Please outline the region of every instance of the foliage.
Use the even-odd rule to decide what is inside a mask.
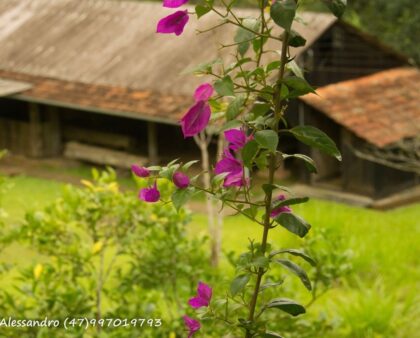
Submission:
[[[232,38],[232,43],[221,45],[233,56],[230,60],[221,53],[219,58],[200,65],[194,70],[195,74],[212,78],[212,83],[202,83],[192,95],[196,101],[181,119],[180,123],[184,137],[197,137],[205,133],[207,126],[225,137],[228,144],[221,157],[215,165],[210,186],[201,187],[197,182],[199,175],[189,180],[187,174],[189,165],[175,160],[163,167],[133,168],[136,175],[148,181],[148,187],[140,190],[140,200],[154,204],[159,198],[159,191],[156,185],[157,180],[162,178],[174,181],[178,189],[172,194],[172,202],[177,209],[196,193],[201,192],[222,202],[224,207],[229,207],[251,220],[261,229],[261,242],[250,238],[248,249],[235,262],[236,275],[221,298],[211,301],[212,289],[209,285],[200,283],[197,289],[197,296],[190,299],[189,303],[205,325],[203,331],[215,322],[221,322],[223,335],[254,337],[281,337],[271,329],[280,329],[275,323],[284,316],[298,317],[307,311],[299,301],[283,297],[278,288],[284,284],[277,274],[277,270],[286,271],[295,276],[313,296],[314,301],[318,295],[304,269],[305,264],[316,265],[315,261],[304,251],[287,248],[278,249],[269,243],[269,233],[282,228],[299,237],[305,237],[311,228],[310,224],[293,211],[294,206],[308,201],[307,197],[296,197],[286,188],[276,183],[275,173],[283,164],[284,160],[291,157],[300,158],[307,163],[312,172],[316,171],[316,165],[311,158],[297,154],[285,154],[279,150],[280,135],[289,135],[304,144],[341,160],[341,155],[333,141],[323,132],[312,126],[306,125],[289,128],[283,116],[288,104],[292,100],[315,91],[304,78],[303,73],[291,55],[291,48],[305,46],[306,39],[293,30],[300,4],[298,0],[259,0],[253,5],[257,10],[244,18],[237,9],[236,1],[224,1],[202,0],[195,7],[195,13],[180,9],[159,20],[157,33],[181,35],[189,20],[189,15],[196,14],[199,20],[210,13],[221,21],[205,31],[212,31],[228,25],[236,27],[236,33]],[[317,2],[325,5],[337,17],[342,17],[347,0],[323,0]],[[255,193],[253,175],[256,168],[267,173],[268,178],[262,186],[263,197]],[[327,269],[318,268],[315,280],[317,285],[322,284],[328,289],[328,282],[336,276]],[[200,321],[184,315],[184,320],[191,338],[201,327]],[[183,6],[187,0],[163,0],[163,7],[176,8]],[[178,174],[187,179],[181,187],[175,182]],[[271,56],[273,49],[277,51],[279,58]],[[341,265],[341,261],[328,263]],[[280,325],[281,330],[285,331],[285,325]]]
[[[102,173],[93,170],[94,181],[83,181],[85,188],[67,186],[62,196],[42,211],[29,212],[22,227],[12,231],[12,237],[35,250],[43,258],[40,263],[23,268],[14,284],[16,290],[2,290],[0,294],[2,312],[16,318],[54,318],[63,322],[66,317],[86,317],[93,320],[103,318],[137,318],[141,315],[150,318],[160,318],[166,322],[161,332],[177,331],[178,322],[174,321],[182,307],[178,294],[190,294],[199,276],[206,276],[207,258],[201,249],[202,241],[187,241],[184,227],[189,217],[183,208],[177,212],[169,205],[149,205],[141,207],[131,192],[122,192],[116,181],[115,173],[110,170]],[[56,337],[80,336],[85,328],[77,327],[68,331],[60,329],[27,327],[23,328],[9,328],[6,334],[10,337],[25,336],[50,337],[52,333]],[[120,329],[109,329],[97,326],[88,329],[86,334],[97,335],[101,331],[101,337],[130,337],[143,330],[145,337],[152,335],[155,328],[124,327]],[[172,186],[163,182],[160,186],[163,196],[170,193]],[[163,307],[170,311],[162,311]]]
[[[418,34],[420,30],[420,2],[416,0],[401,0],[397,1],[381,0],[372,0],[368,1],[362,0],[353,0],[349,2],[348,20],[355,24],[377,36],[382,40],[395,48],[403,54],[411,56],[416,63],[420,64],[420,51],[418,47],[420,42]]]

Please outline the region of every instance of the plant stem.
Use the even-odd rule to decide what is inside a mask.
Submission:
[[[277,119],[282,109],[282,104],[280,96],[281,80],[282,82],[285,72],[285,68],[287,60],[289,33],[285,31],[281,57],[281,63],[278,76],[275,97],[274,95],[275,103],[275,114]],[[261,248],[262,254],[265,254],[267,246],[268,234],[271,227],[271,222],[270,217],[272,201],[272,189],[269,189],[266,194],[265,201],[265,209],[264,228],[262,237]],[[249,307],[249,315],[248,320],[253,323],[254,320],[255,312],[262,278],[266,271],[264,268],[259,268],[254,290]],[[269,175],[268,184],[271,186],[274,182],[274,175],[276,168],[276,154],[272,153],[270,156],[269,169]],[[247,328],[245,338],[252,338],[254,334]],[[278,125],[275,126],[275,131],[278,132]]]

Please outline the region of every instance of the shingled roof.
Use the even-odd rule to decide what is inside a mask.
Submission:
[[[361,138],[378,147],[385,147],[403,139],[420,135],[420,71],[412,66],[411,67],[397,68],[377,73],[373,75],[322,87],[317,90],[318,96],[310,94],[300,98],[306,103],[320,111]]]
[[[27,82],[36,85],[23,97],[33,99],[42,99],[47,97],[60,103],[75,99],[74,104],[83,108],[85,103],[93,104],[98,110],[104,107],[99,103],[103,97],[96,89],[112,91],[117,87],[131,93],[125,100],[147,100],[151,97],[161,97],[177,102],[174,96],[191,94],[196,85],[204,79],[196,79],[184,70],[192,68],[198,64],[216,59],[219,52],[214,46],[218,41],[231,43],[235,28],[228,25],[217,28],[215,35],[211,32],[197,35],[196,30],[202,30],[219,23],[219,18],[211,14],[206,15],[199,22],[192,16],[183,35],[179,36],[155,34],[156,24],[160,18],[169,14],[171,10],[162,8],[161,3],[101,0],[9,0],[0,2],[0,68],[3,72],[1,76],[5,79],[19,80],[23,77]],[[306,46],[294,50],[292,54],[297,55],[310,45],[335,22],[333,15],[305,12],[300,14],[302,20],[293,28],[304,36],[308,42]],[[124,109],[135,109],[133,113],[143,116],[157,113],[149,108],[155,104],[131,102]],[[179,110],[160,105],[161,115],[171,122],[178,118]],[[242,18],[256,13],[252,10],[241,9],[239,14]],[[150,92],[146,99],[137,93],[133,98],[132,92]],[[65,86],[62,94],[58,93],[61,85]],[[54,82],[54,86],[44,84]],[[35,88],[42,84],[42,89]]]

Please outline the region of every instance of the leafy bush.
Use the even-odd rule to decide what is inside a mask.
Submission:
[[[1,290],[0,295],[1,312],[16,318],[57,319],[62,323],[68,317],[96,319],[105,318],[160,318],[165,324],[158,328],[161,335],[178,330],[179,323],[174,318],[179,318],[184,302],[180,300],[193,292],[198,276],[208,275],[207,255],[202,251],[202,241],[191,242],[186,238],[185,225],[190,218],[184,208],[176,212],[172,205],[162,203],[153,205],[140,203],[131,192],[120,191],[114,171],[101,172],[93,171],[93,182],[83,180],[84,188],[67,186],[61,197],[44,210],[27,213],[23,226],[13,232],[12,236],[39,253],[39,263],[22,269],[14,284],[15,290]],[[96,326],[85,331],[85,327],[68,330],[49,328],[5,328],[7,337],[33,337],[65,337],[82,336],[86,331],[87,336],[114,337],[134,337],[142,333],[142,337],[155,336],[156,328],[144,327],[103,328]],[[171,193],[172,187],[169,182],[161,182],[159,186],[163,195]]]

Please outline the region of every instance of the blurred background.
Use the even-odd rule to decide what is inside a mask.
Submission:
[[[175,158],[185,161],[203,157],[203,150],[191,139],[184,140],[178,121],[191,104],[194,87],[207,79],[192,76],[196,65],[218,59],[220,42],[231,41],[236,33],[219,28],[215,33],[195,34],[218,21],[212,14],[199,21],[192,18],[182,37],[155,35],[157,20],[169,13],[159,2],[99,0],[1,0],[0,11],[0,317],[29,318],[162,318],[162,327],[98,329],[0,328],[0,337],[186,337],[181,319],[200,279],[215,286],[214,294],[223,293],[235,273],[233,265],[248,243],[247,238],[259,237],[259,229],[248,220],[197,196],[178,212],[170,204],[144,204],[137,199],[137,191],[149,182],[131,176],[130,165],[162,165]],[[285,114],[288,125],[312,124],[326,132],[337,144],[344,159],[339,163],[284,136],[279,145],[285,151],[310,155],[318,165],[318,174],[310,174],[300,162],[288,161],[276,174],[277,183],[289,186],[297,194],[311,197],[310,202],[293,208],[314,226],[307,240],[297,240],[279,228],[271,240],[279,247],[304,247],[320,263],[315,267],[307,266],[315,287],[311,294],[294,279],[278,274],[285,281],[281,291],[309,305],[308,314],[297,319],[275,316],[273,330],[280,327],[285,337],[420,338],[419,314],[420,140],[420,36],[420,1],[350,0],[344,18],[338,19],[328,13],[321,2],[301,1],[300,19],[295,29],[307,39],[307,44],[292,51],[296,61],[305,71],[306,80],[317,88],[318,96],[309,94],[291,102]],[[220,139],[215,131],[205,152],[212,162],[220,151]],[[233,337],[216,325],[203,330],[203,337]],[[252,0],[237,0],[242,16],[255,14]],[[175,189],[168,180],[160,180],[159,187],[166,201]],[[255,182],[263,182],[264,174],[256,172]],[[202,169],[198,163],[190,169],[196,174]],[[257,197],[264,192],[254,189]]]

